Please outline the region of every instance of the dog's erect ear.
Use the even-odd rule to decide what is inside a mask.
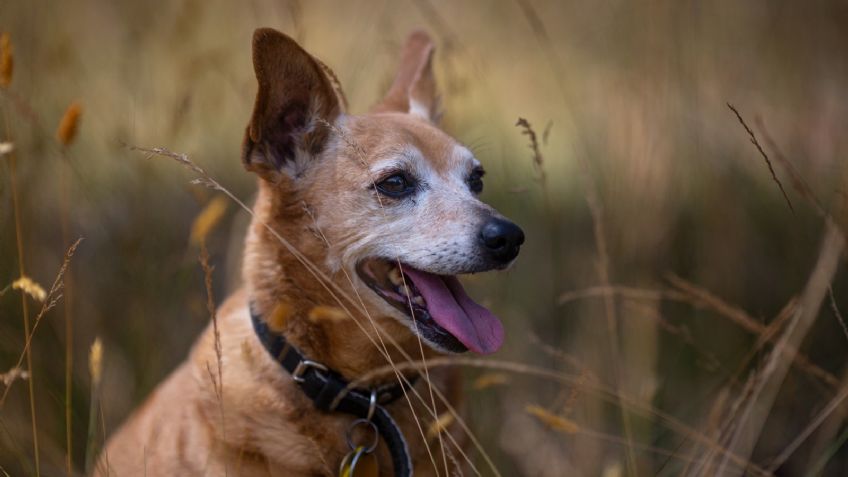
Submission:
[[[278,173],[285,168],[297,174],[304,161],[318,153],[324,148],[331,131],[326,123],[332,123],[343,112],[340,100],[321,63],[304,50],[291,38],[273,29],[263,28],[255,31],[253,37],[253,62],[258,85],[258,90],[253,113],[245,134],[242,150],[242,159],[246,168],[268,179],[278,177]]]
[[[438,122],[439,114],[439,100],[432,65],[432,58],[434,50],[434,45],[428,34],[422,31],[414,31],[408,38],[404,47],[398,72],[388,92],[381,102],[373,108],[373,112],[403,112],[418,116],[434,122]]]

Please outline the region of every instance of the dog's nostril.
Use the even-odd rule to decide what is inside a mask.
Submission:
[[[486,246],[491,249],[498,249],[503,248],[506,244],[506,239],[501,236],[491,236],[484,239]]]
[[[481,241],[484,246],[497,260],[507,262],[515,258],[518,253],[519,247],[524,241],[524,233],[519,227],[511,222],[498,218],[492,218],[481,227],[480,234]]]

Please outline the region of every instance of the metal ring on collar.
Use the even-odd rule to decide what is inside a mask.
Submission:
[[[369,406],[368,412],[365,420],[371,421],[377,406],[377,390],[371,390]]]
[[[355,420],[348,428],[346,434],[346,438],[348,446],[352,451],[358,447],[353,442],[352,435],[353,431],[358,425],[363,424],[369,427],[373,432],[373,440],[370,446],[366,446],[366,453],[370,453],[375,450],[379,439],[379,431],[376,425],[372,421],[360,418]]]

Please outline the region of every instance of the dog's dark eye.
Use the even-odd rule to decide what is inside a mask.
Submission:
[[[403,173],[396,173],[382,180],[376,184],[377,190],[384,195],[395,198],[403,197],[413,192],[415,187],[414,181],[409,178]]]
[[[470,189],[473,193],[478,194],[482,192],[483,188],[483,183],[482,178],[486,172],[481,168],[475,168],[471,173],[468,179],[468,184]]]

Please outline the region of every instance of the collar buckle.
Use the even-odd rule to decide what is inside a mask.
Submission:
[[[303,376],[309,368],[317,369],[323,372],[328,372],[330,368],[320,363],[306,359],[302,359],[291,373],[292,379],[296,382],[301,384],[305,382],[305,378]]]

